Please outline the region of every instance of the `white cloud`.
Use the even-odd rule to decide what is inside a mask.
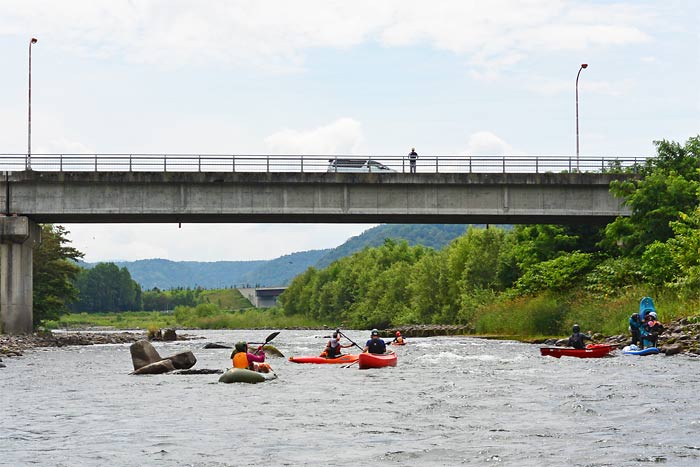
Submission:
[[[30,30],[60,47],[99,57],[118,56],[130,61],[165,64],[169,66],[204,63],[245,64],[276,70],[295,70],[303,66],[305,51],[315,48],[346,48],[373,41],[391,47],[425,44],[465,56],[475,75],[485,79],[495,79],[499,73],[529,56],[551,51],[582,50],[592,47],[619,46],[649,41],[654,17],[646,8],[632,3],[592,4],[561,0],[532,0],[525,2],[494,0],[487,2],[444,0],[438,2],[399,0],[374,1],[314,0],[290,2],[285,0],[253,1],[209,1],[205,6],[196,2],[169,0],[114,1],[110,0],[76,0],[71,2],[6,0],[0,4],[0,35],[24,34]]]
[[[308,130],[300,130],[284,129],[265,138],[265,143],[274,154],[322,154],[327,155],[354,154],[363,140],[363,131],[360,123],[350,118],[341,118],[327,125]]]
[[[469,155],[511,155],[516,154],[511,145],[493,133],[488,131],[479,131],[469,136],[467,148],[465,152]]]

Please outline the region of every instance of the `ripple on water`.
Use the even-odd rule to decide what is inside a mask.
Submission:
[[[28,352],[3,369],[0,390],[2,417],[0,428],[0,465],[144,465],[144,459],[160,466],[299,465],[491,465],[541,466],[561,464],[629,466],[661,461],[671,465],[698,465],[697,431],[700,424],[696,392],[697,362],[691,359],[662,358],[633,361],[619,356],[606,359],[554,359],[539,356],[538,347],[515,342],[482,340],[465,337],[411,338],[409,346],[396,349],[400,361],[395,368],[368,371],[324,365],[297,365],[282,359],[269,359],[280,379],[257,385],[218,385],[218,375],[160,376],[135,377],[127,374],[132,370],[128,345],[70,348]],[[323,331],[283,331],[274,343],[285,355],[319,353],[325,344]],[[165,355],[192,348],[198,359],[197,368],[223,368],[230,365],[230,349],[200,349],[202,343],[184,341],[157,347]],[[201,332],[210,341],[233,342],[268,333],[261,331]],[[352,340],[362,343],[367,333],[347,331]],[[636,420],[644,416],[645,429],[641,432]]]

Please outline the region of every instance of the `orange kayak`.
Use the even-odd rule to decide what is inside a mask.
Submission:
[[[323,364],[346,364],[353,363],[357,361],[360,355],[354,354],[347,354],[341,356],[337,358],[331,358],[333,359],[317,356],[309,356],[289,357],[289,362],[300,363]]]

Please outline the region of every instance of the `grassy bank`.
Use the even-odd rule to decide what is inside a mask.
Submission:
[[[324,324],[299,316],[286,316],[277,310],[249,309],[234,311],[221,310],[216,305],[206,304],[195,307],[178,307],[175,313],[148,312],[80,313],[67,314],[54,321],[44,321],[44,327],[50,329],[80,329],[96,327],[104,327],[118,329],[185,328],[200,329],[249,329],[262,328],[266,329],[299,328],[321,328]]]
[[[500,302],[482,308],[475,318],[474,329],[477,334],[529,337],[570,335],[573,324],[579,324],[583,330],[606,335],[628,334],[628,320],[631,314],[639,311],[639,300],[645,296],[651,296],[654,300],[658,315],[662,322],[668,322],[682,317],[700,316],[700,299],[679,297],[676,293],[666,290],[650,290],[639,287],[630,289],[618,297],[612,298],[607,297],[599,298],[584,293],[562,294],[547,293],[536,297],[529,297]]]

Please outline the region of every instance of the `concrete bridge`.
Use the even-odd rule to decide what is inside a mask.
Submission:
[[[542,173],[539,168],[528,173],[510,173],[498,170],[475,173],[469,160],[469,172],[439,169],[438,162],[414,173],[397,170],[387,173],[346,173],[309,170],[309,163],[299,171],[272,171],[267,159],[267,170],[241,172],[232,170],[224,172],[192,171],[168,171],[166,167],[159,171],[134,171],[131,159],[128,170],[99,171],[96,157],[93,171],[67,171],[62,159],[59,169],[54,163],[44,171],[29,170],[5,171],[0,182],[0,329],[6,333],[23,333],[32,331],[32,250],[40,241],[38,223],[165,223],[169,222],[312,223],[488,223],[497,224],[572,223],[603,224],[630,212],[608,192],[610,182],[631,175],[600,173]]]

